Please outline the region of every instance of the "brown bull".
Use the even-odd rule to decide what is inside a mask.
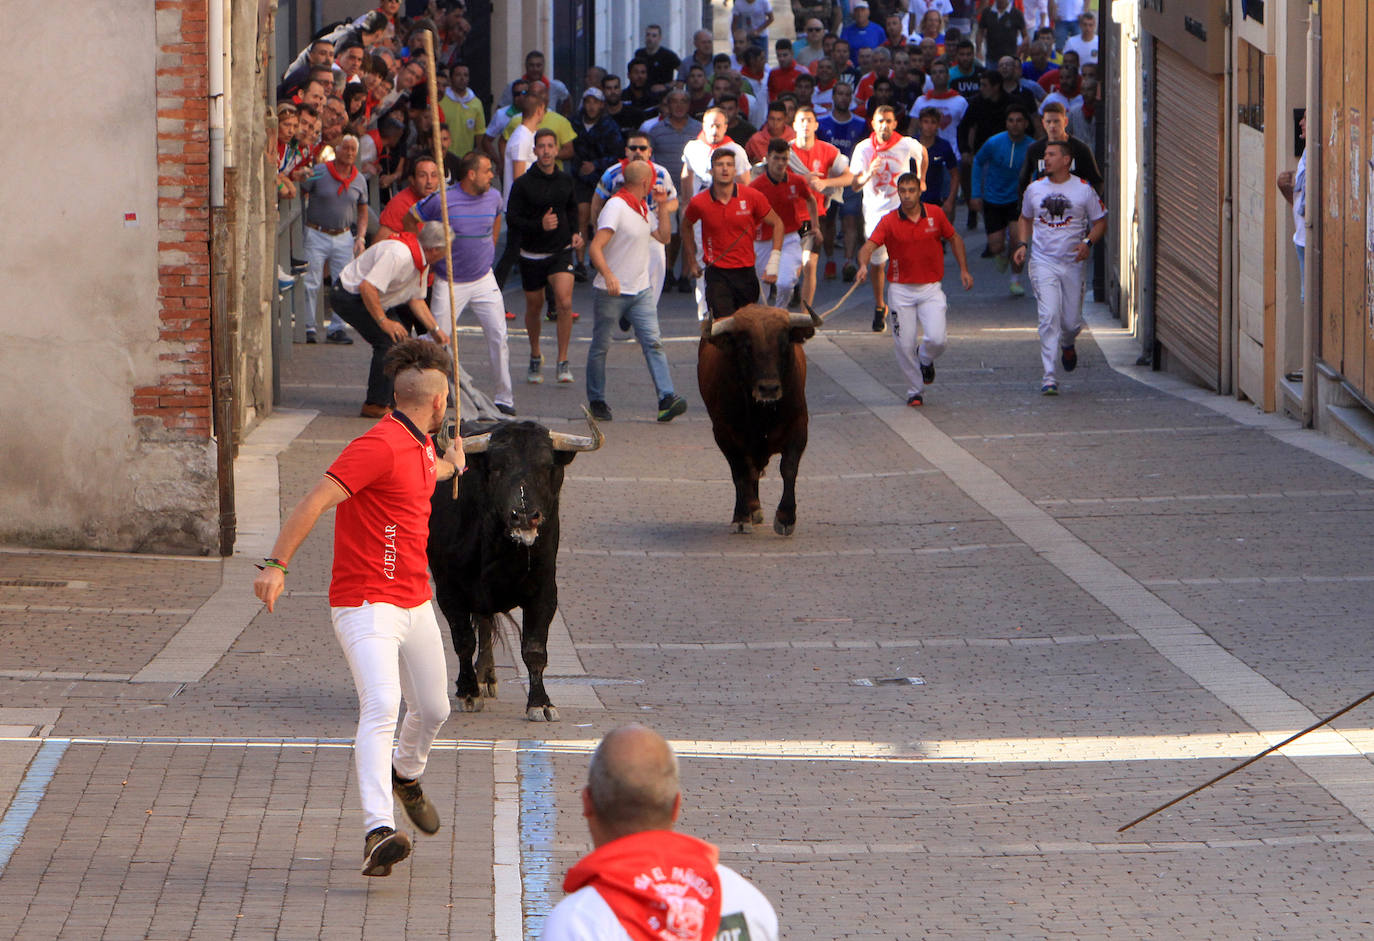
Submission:
[[[732,526],[734,532],[748,532],[749,525],[763,522],[757,484],[773,454],[779,454],[783,491],[774,519],[774,530],[781,535],[791,535],[796,523],[795,480],[808,437],[808,414],[805,394],[806,359],[802,344],[814,335],[820,320],[809,308],[806,314],[791,313],[781,308],[752,304],[703,328],[697,366],[700,394],[712,421],[714,438],[730,466],[736,494]]]

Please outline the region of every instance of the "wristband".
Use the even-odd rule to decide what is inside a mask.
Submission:
[[[765,275],[773,277],[777,276],[780,265],[782,253],[780,249],[773,249],[770,253],[769,258],[765,267]]]
[[[260,570],[264,570],[270,567],[280,570],[284,575],[289,573],[287,567],[281,560],[274,558],[266,558],[260,563],[255,563],[255,567]]]

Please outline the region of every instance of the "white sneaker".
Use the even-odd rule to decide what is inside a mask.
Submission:
[[[531,357],[529,363],[529,367],[527,375],[527,382],[531,384],[538,384],[543,382],[542,371],[542,357]]]
[[[558,383],[570,383],[574,382],[573,374],[568,361],[560,361],[557,365],[557,372],[556,377]]]

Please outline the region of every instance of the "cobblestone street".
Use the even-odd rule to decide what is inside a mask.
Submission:
[[[697,329],[691,295],[665,294],[660,312],[675,384],[691,407],[671,424],[656,423],[653,389],[636,343],[614,343],[608,362],[606,446],[571,463],[562,493],[558,615],[551,632],[549,686],[561,723],[527,723],[516,644],[497,649],[501,697],[479,714],[453,713],[423,781],[445,821],[389,879],[361,878],[362,825],[348,744],[357,718],[353,687],[330,627],[327,600],[333,518],[326,516],[296,558],[277,614],[256,613],[251,566],[275,533],[274,517],[231,560],[0,550],[0,938],[535,938],[565,872],[590,846],[579,799],[591,748],[610,728],[645,721],[675,743],[683,764],[684,830],[711,841],[773,900],[786,938],[1354,938],[1374,935],[1368,887],[1374,872],[1374,704],[1120,835],[1117,827],[1374,689],[1374,457],[1133,364],[1138,350],[1098,308],[1057,398],[1042,397],[1033,298],[1014,298],[970,234],[974,292],[948,277],[950,344],[922,410],[907,408],[891,337],[870,332],[871,293],[865,284],[809,344],[810,443],[800,467],[796,534],[728,532],[734,492],[695,384]],[[259,430],[282,441],[255,452],[277,493],[240,474],[241,527],[252,529],[252,497],[290,509],[367,420],[358,418],[370,349],[296,345],[283,374],[284,409]],[[579,433],[592,291],[577,287],[571,385],[522,383],[528,348],[522,330],[509,341],[519,416]],[[461,360],[480,388],[489,389],[485,344],[471,319],[460,323]],[[761,489],[766,516],[782,492],[775,462]],[[816,307],[830,307],[847,286],[823,281]]]

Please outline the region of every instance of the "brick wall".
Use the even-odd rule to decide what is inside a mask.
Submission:
[[[157,54],[156,76],[158,219],[158,298],[159,338],[167,348],[158,355],[166,368],[155,385],[135,388],[132,401],[135,418],[152,418],[161,424],[160,432],[208,440],[212,428],[209,244],[210,232],[208,177],[209,139],[205,0],[155,0]]]

